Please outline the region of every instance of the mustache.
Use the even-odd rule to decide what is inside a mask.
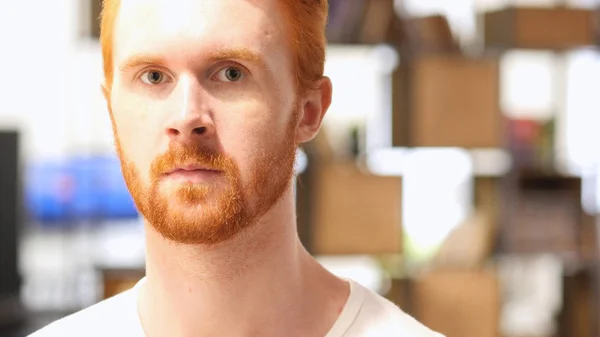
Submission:
[[[167,152],[155,158],[151,164],[151,174],[153,178],[157,178],[178,168],[189,166],[200,166],[210,170],[231,172],[233,166],[233,160],[224,154],[219,152],[213,148],[202,145],[171,145]]]

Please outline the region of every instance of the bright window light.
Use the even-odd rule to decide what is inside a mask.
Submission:
[[[451,231],[463,222],[471,213],[473,206],[473,165],[471,157],[467,151],[460,149],[437,149],[419,149],[412,152],[407,156],[403,171],[403,223],[407,246],[407,253],[412,258],[418,260],[431,257],[443,242]]]

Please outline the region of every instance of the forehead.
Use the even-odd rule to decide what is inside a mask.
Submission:
[[[114,62],[117,63],[136,54],[150,54],[186,56],[199,54],[221,48],[247,48],[260,53],[268,58],[269,54],[280,54],[284,48],[284,24],[278,14],[277,0],[122,0],[114,29],[113,52]]]

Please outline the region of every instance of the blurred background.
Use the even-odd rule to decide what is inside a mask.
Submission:
[[[319,137],[299,150],[297,187],[298,229],[305,246],[334,274],[352,278],[383,295],[426,324],[450,337],[600,337],[600,268],[598,214],[600,207],[600,52],[600,0],[331,0],[326,73],[334,81],[334,100]],[[100,90],[102,74],[98,29],[99,0],[0,0],[0,61],[5,79],[0,86],[0,337],[22,337],[48,323],[129,288],[144,275],[143,227],[122,179],[106,108]]]

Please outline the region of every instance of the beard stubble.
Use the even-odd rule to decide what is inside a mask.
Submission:
[[[200,144],[193,146],[171,145],[166,153],[155,158],[151,164],[149,184],[144,184],[135,164],[126,157],[121,145],[111,113],[116,147],[125,181],[139,212],[152,227],[165,238],[176,243],[214,245],[228,240],[257,223],[264,214],[268,212],[290,187],[293,176],[297,145],[295,141],[295,135],[298,112],[297,107],[287,126],[283,142],[274,142],[273,148],[257,150],[255,164],[250,169],[248,182],[243,186],[239,168],[230,157]],[[168,195],[161,192],[161,175],[181,165],[199,164],[221,172],[222,176],[217,178],[226,180],[223,188],[213,183],[195,184],[188,182],[179,185],[174,194]]]

